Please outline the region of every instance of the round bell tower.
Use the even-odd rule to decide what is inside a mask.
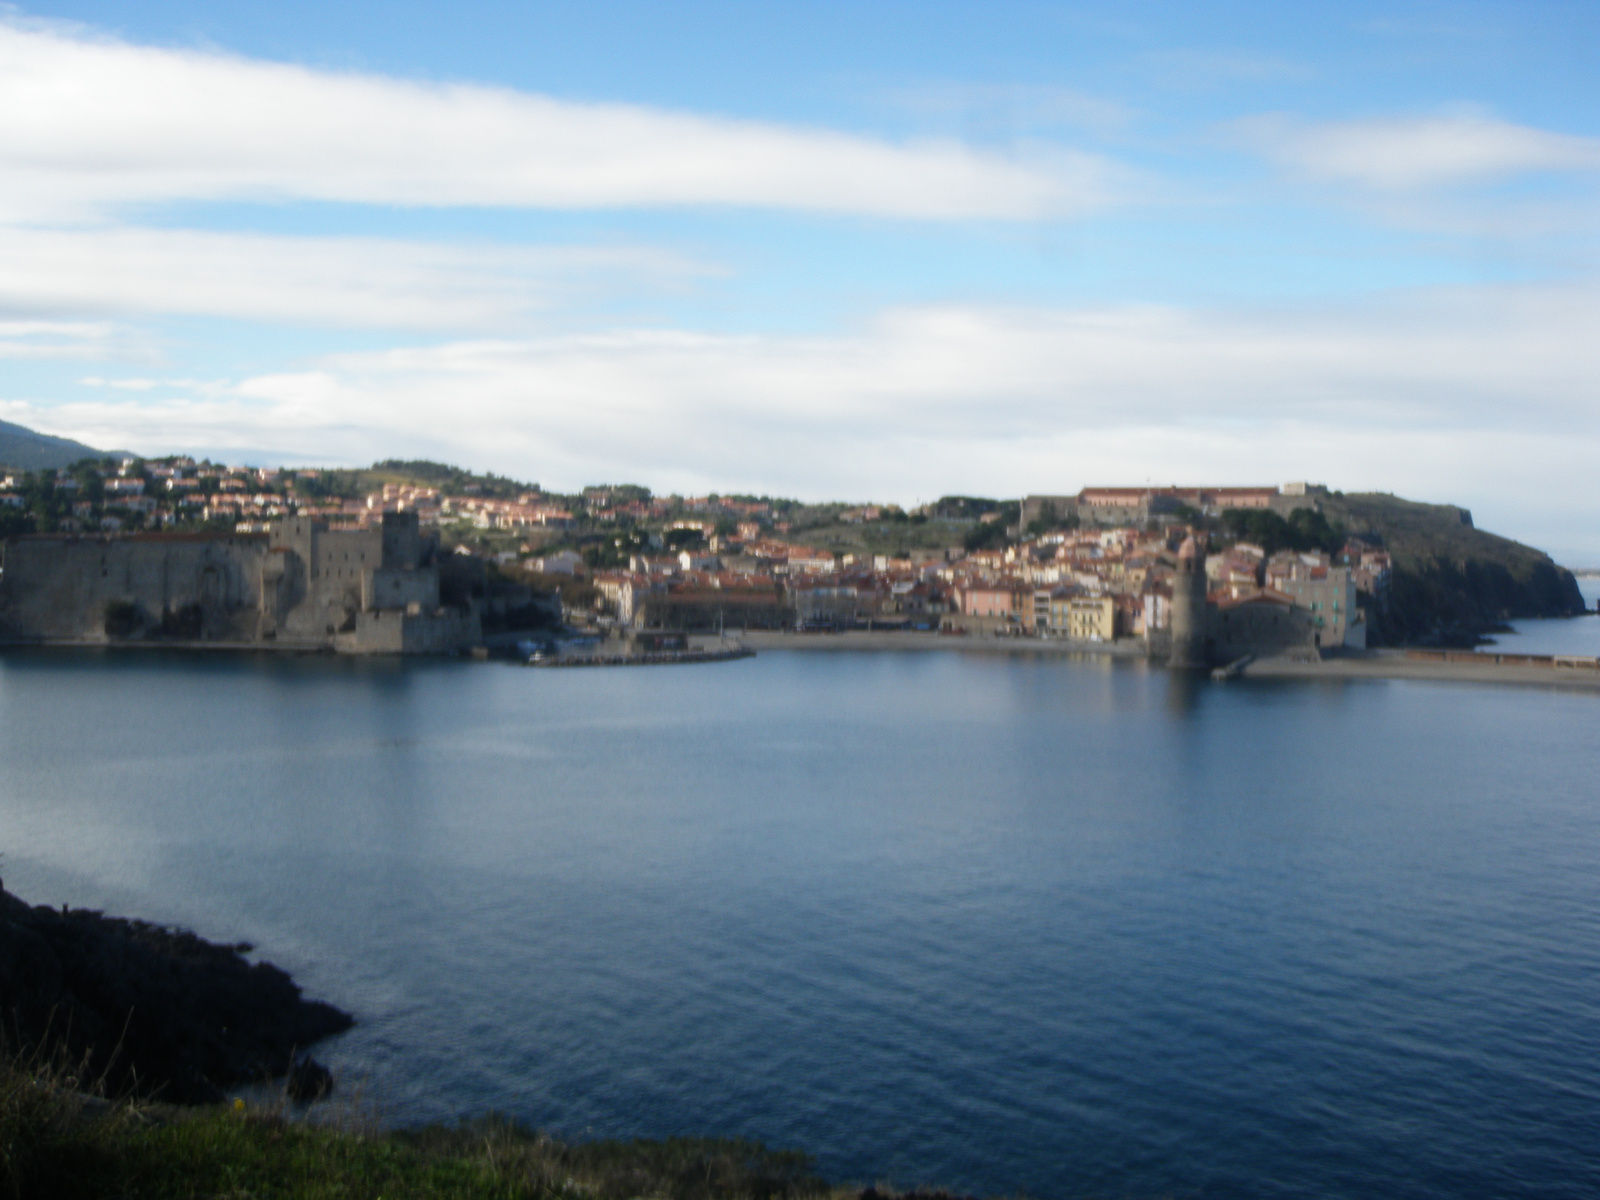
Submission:
[[[1203,542],[1191,534],[1182,544],[1178,552],[1177,571],[1173,580],[1173,595],[1171,615],[1171,649],[1169,666],[1188,670],[1207,667],[1206,653],[1207,614],[1206,610],[1207,582],[1205,567],[1206,554]]]

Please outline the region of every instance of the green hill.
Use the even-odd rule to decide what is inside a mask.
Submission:
[[[118,456],[120,452],[105,452],[73,440],[39,433],[19,425],[0,421],[0,465],[19,470],[35,470],[63,468],[83,459]]]
[[[1482,633],[1510,619],[1565,616],[1582,612],[1585,606],[1574,576],[1542,551],[1475,528],[1469,511],[1452,505],[1423,504],[1380,493],[1327,495],[1322,502],[1323,511],[1348,534],[1379,542],[1391,553],[1394,568],[1388,607],[1374,631],[1386,642],[1473,644]]]

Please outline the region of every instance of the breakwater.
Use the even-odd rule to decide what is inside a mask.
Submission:
[[[609,667],[727,662],[755,656],[755,650],[744,647],[714,650],[688,649],[609,654],[578,654],[535,656],[526,661],[528,666],[543,668]]]

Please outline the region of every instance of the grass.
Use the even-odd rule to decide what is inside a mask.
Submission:
[[[218,1106],[190,1109],[131,1101],[104,1101],[87,1094],[80,1076],[60,1064],[13,1063],[0,1066],[0,1198],[70,1200],[222,1200],[408,1200],[519,1200],[524,1197],[599,1200],[657,1197],[663,1200],[843,1200],[858,1193],[829,1187],[814,1175],[805,1155],[769,1150],[757,1143],[707,1139],[566,1143],[493,1116],[459,1126],[385,1132],[355,1105],[317,1124],[291,1118],[286,1106]]]

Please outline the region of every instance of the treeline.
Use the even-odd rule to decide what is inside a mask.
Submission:
[[[1307,508],[1294,510],[1287,518],[1274,511],[1265,509],[1229,509],[1222,514],[1222,525],[1235,539],[1259,545],[1268,556],[1283,550],[1302,552],[1322,551],[1331,555],[1339,552],[1346,545],[1347,535],[1342,525],[1330,521],[1322,511]]]

